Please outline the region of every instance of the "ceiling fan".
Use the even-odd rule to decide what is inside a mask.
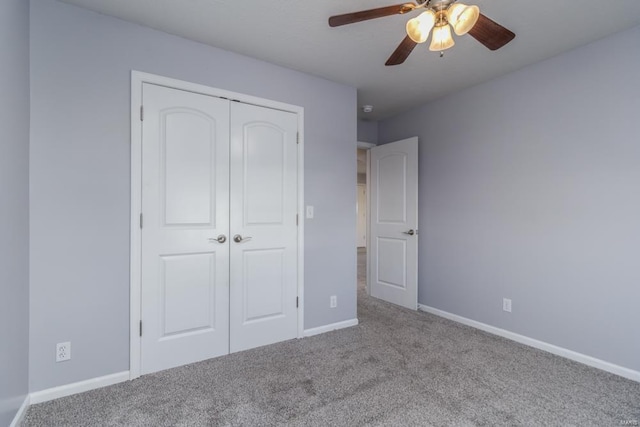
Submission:
[[[416,3],[407,3],[333,16],[329,18],[329,26],[334,27],[397,14],[404,14],[415,11],[424,10],[421,14],[409,20],[406,25],[407,35],[385,63],[387,66],[401,64],[406,60],[417,44],[426,42],[432,32],[432,39],[429,49],[433,51],[440,51],[441,57],[444,51],[455,44],[451,34],[451,27],[458,36],[469,33],[474,38],[491,50],[498,50],[516,37],[514,33],[479,12],[479,8],[474,5],[468,6],[453,0],[416,0]]]

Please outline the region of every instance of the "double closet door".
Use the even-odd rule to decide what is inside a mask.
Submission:
[[[142,206],[141,373],[148,373],[297,337],[297,114],[231,101],[226,99],[145,83],[143,87]]]

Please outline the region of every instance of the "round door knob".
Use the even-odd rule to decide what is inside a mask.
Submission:
[[[404,233],[412,236],[415,235],[415,231],[413,229],[409,229],[411,230],[404,232]]]

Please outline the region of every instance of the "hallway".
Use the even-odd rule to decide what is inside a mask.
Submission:
[[[360,246],[357,250],[357,275],[358,293],[359,293],[358,297],[360,297],[360,292],[363,292],[366,296],[366,262],[367,264],[366,255],[366,248]]]

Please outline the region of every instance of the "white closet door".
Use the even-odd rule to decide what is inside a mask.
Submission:
[[[370,224],[371,232],[369,256],[369,262],[372,296],[415,310],[417,309],[418,245],[418,137],[373,147],[370,151],[371,159],[371,215]]]
[[[142,204],[144,219],[142,234],[142,317],[141,370],[144,374],[229,353],[229,244],[217,242],[218,235],[228,237],[229,211],[229,102],[218,98],[144,83],[143,90],[144,119],[143,124],[143,175]]]
[[[234,352],[297,337],[297,227],[296,223],[297,203],[297,116],[291,113],[245,104],[231,103],[231,203],[230,242],[231,256],[230,273],[231,277],[230,296],[230,350]]]

